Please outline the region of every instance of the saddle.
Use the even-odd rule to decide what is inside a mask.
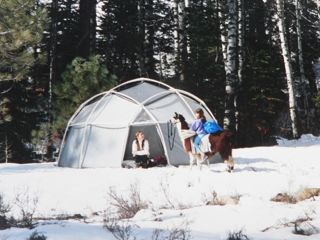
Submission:
[[[200,147],[200,153],[199,150],[195,148],[193,141],[192,142],[192,153],[195,154],[202,153],[211,152],[211,145],[209,139],[209,135],[211,134],[207,134],[201,138]]]

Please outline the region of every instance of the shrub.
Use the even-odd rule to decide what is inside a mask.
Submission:
[[[9,212],[10,208],[10,206],[8,204],[4,203],[2,195],[0,193],[0,230],[8,228],[10,228],[10,222],[7,217],[7,213]]]
[[[175,227],[167,231],[162,229],[155,229],[152,233],[151,240],[188,240],[191,238],[190,231],[187,223],[185,226],[179,227]]]
[[[230,232],[228,235],[228,236],[227,240],[249,240],[248,236],[242,232],[244,231],[242,230],[238,231]]]
[[[112,189],[110,187],[108,194],[108,195],[111,199],[111,205],[115,207],[117,211],[118,217],[120,219],[126,219],[134,217],[137,212],[148,207],[146,203],[142,201],[138,188],[137,184],[135,184],[130,186],[130,194],[128,198],[127,199],[117,193]]]
[[[133,227],[126,221],[124,222],[119,220],[119,219],[106,216],[105,216],[104,220],[104,224],[103,227],[107,229],[117,240],[133,240],[137,239],[133,236]]]
[[[38,198],[37,196],[31,197],[29,193],[26,191],[27,192],[17,194],[16,198],[15,199],[15,204],[20,210],[21,218],[17,220],[16,225],[17,227],[26,228],[33,228],[35,224],[34,221],[34,216],[37,206],[38,202]]]
[[[305,218],[300,218],[296,219],[293,223],[294,224],[294,228],[293,233],[299,235],[309,236],[314,234],[318,234],[320,231],[320,230],[310,223],[309,221],[312,220],[311,218],[307,217]]]
[[[36,231],[32,232],[32,233],[29,238],[26,239],[28,240],[46,240],[47,238],[45,235]]]

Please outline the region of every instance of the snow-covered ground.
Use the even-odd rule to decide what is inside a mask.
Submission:
[[[34,229],[12,228],[0,231],[0,240],[27,239],[35,230],[46,236],[48,240],[86,240],[115,239],[112,234],[103,227],[103,216],[105,211],[110,211],[112,200],[109,193],[113,192],[118,196],[122,196],[130,202],[132,197],[130,190],[133,186],[140,192],[141,200],[149,206],[124,223],[132,227],[131,239],[143,240],[152,239],[153,229],[162,229],[168,233],[177,228],[191,231],[189,239],[200,240],[209,240],[227,239],[230,233],[241,231],[252,240],[290,240],[297,239],[320,240],[320,197],[315,197],[293,204],[270,201],[279,193],[296,194],[307,188],[320,188],[320,138],[305,134],[301,139],[293,141],[278,139],[279,146],[235,149],[233,153],[235,158],[236,166],[235,172],[230,174],[225,171],[226,166],[220,163],[199,169],[194,166],[191,170],[188,166],[174,167],[164,167],[145,169],[80,169],[58,168],[53,163],[20,165],[14,164],[0,164],[0,192],[4,199],[11,207],[10,214],[15,218],[19,218],[22,210],[35,209],[34,219],[38,222]],[[312,232],[310,236],[294,234],[294,224],[299,219],[308,219],[300,226],[306,232]],[[73,216],[78,214],[86,218],[58,220],[63,216]],[[225,202],[225,205],[206,204],[213,201],[213,193],[217,194],[214,202]]]

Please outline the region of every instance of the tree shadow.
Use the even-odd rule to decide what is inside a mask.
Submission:
[[[252,167],[248,166],[249,167],[239,168],[235,168],[234,172],[273,172],[277,171],[275,169],[267,168]]]
[[[235,163],[238,165],[244,164],[248,165],[246,164],[259,163],[273,163],[275,162],[269,159],[263,158],[244,158],[238,157],[236,158],[235,159]]]

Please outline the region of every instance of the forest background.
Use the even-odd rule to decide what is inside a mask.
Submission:
[[[53,160],[53,154],[57,151],[68,120],[82,102],[95,94],[106,90],[120,83],[139,77],[152,78],[191,92],[205,101],[221,125],[233,131],[235,147],[243,147],[275,144],[275,136],[297,138],[304,133],[320,134],[320,0],[127,0],[0,0],[0,162],[27,162],[39,160]]]

